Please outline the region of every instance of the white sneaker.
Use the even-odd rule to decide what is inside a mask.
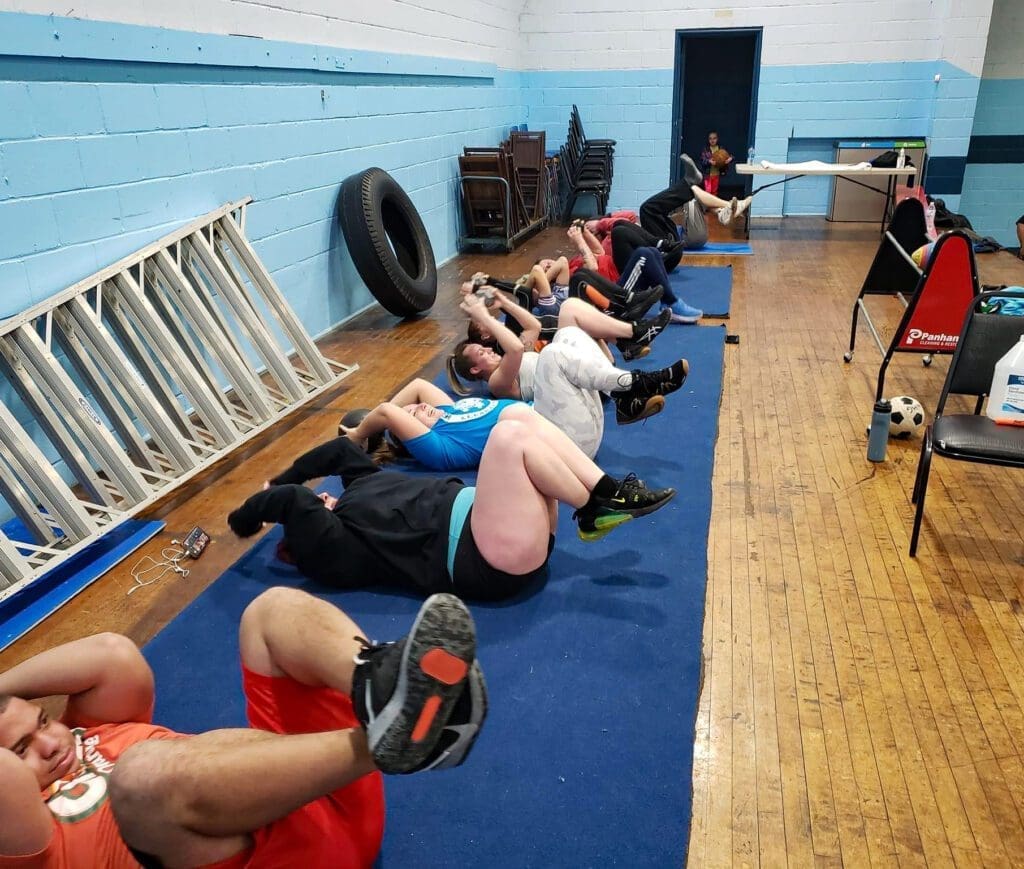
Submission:
[[[721,225],[727,225],[731,222],[733,215],[736,201],[735,197],[730,205],[720,207],[716,212],[718,220]]]
[[[746,197],[737,204],[736,205],[736,200],[733,200],[735,207],[735,212],[736,216],[743,214],[749,207],[752,201],[752,195]]]

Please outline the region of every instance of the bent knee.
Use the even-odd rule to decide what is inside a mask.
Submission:
[[[293,601],[306,596],[306,593],[294,588],[281,586],[276,586],[265,590],[248,604],[242,615],[242,623],[260,618],[264,613],[279,611]]]
[[[530,419],[534,416],[534,412],[530,406],[524,403],[516,403],[508,406],[502,410],[497,424],[491,434],[491,438],[497,429],[502,423],[513,422],[523,425],[529,424]]]
[[[161,740],[151,740],[138,743],[132,746],[120,756],[108,782],[111,804],[119,825],[131,827],[140,825],[155,811],[169,801],[176,789],[173,778],[176,765],[170,760],[170,745]]]
[[[530,430],[529,425],[519,416],[520,406],[513,406],[506,409],[488,437],[487,449],[507,450],[513,447],[521,450],[522,445],[529,436]],[[526,410],[525,406],[522,410]]]

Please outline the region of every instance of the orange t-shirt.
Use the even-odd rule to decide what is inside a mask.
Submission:
[[[46,848],[33,855],[14,857],[0,856],[0,869],[11,867],[32,867],[36,869],[84,869],[101,866],[111,869],[137,869],[138,863],[122,840],[109,802],[108,779],[119,756],[133,745],[144,740],[184,738],[182,734],[151,724],[126,723],[102,725],[92,728],[73,728],[81,767],[41,793],[54,821],[53,834]]]

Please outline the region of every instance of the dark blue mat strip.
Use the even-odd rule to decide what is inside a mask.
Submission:
[[[34,627],[165,527],[162,521],[128,520],[103,536],[79,553],[0,603],[0,649],[4,648]]]
[[[706,316],[718,318],[728,318],[730,309],[732,282],[732,266],[678,266],[669,276],[671,286],[674,292],[689,304],[702,310]]]
[[[579,542],[567,508],[561,510],[558,540],[545,587],[526,597],[500,605],[473,605],[480,641],[479,655],[490,686],[491,712],[469,763],[455,771],[387,779],[389,813],[381,865],[388,867],[682,866],[691,809],[692,754],[700,672],[712,466],[722,379],[724,329],[720,327],[670,328],[655,342],[643,368],[665,365],[682,355],[690,360],[692,373],[682,391],[668,398],[665,412],[643,423],[619,428],[611,417],[598,461],[613,475],[634,471],[653,484],[677,486],[679,496],[653,516],[630,523],[596,544]],[[280,531],[274,530],[194,602],[145,649],[158,681],[157,721],[186,732],[242,724],[244,717],[237,668],[237,623],[244,606],[264,588],[277,584],[299,585],[343,606],[373,639],[393,639],[405,632],[421,601],[391,591],[334,593],[310,586],[272,554]]]

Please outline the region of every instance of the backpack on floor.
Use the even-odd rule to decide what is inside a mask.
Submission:
[[[691,250],[704,247],[708,240],[707,226],[703,208],[695,198],[688,201],[684,207],[684,221],[683,225],[684,241],[684,249]]]

